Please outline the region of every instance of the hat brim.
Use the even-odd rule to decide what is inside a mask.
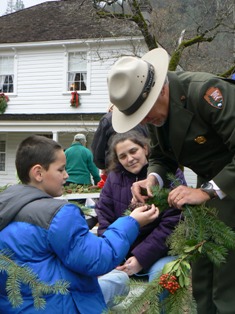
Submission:
[[[143,120],[154,105],[160,93],[164,83],[167,73],[169,61],[169,57],[167,53],[163,48],[157,48],[150,51],[143,56],[142,59],[148,62],[153,65],[155,72],[155,85],[151,89],[150,93],[145,101],[140,107],[140,108],[130,115],[127,115],[118,110],[118,108],[114,106],[112,116],[112,125],[114,129],[117,133],[123,133],[129,131],[137,125]]]

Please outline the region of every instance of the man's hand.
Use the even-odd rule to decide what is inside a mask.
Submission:
[[[135,182],[132,186],[131,189],[133,197],[132,201],[135,202],[140,202],[144,203],[146,200],[147,199],[153,197],[152,191],[152,187],[159,183],[157,181],[155,177],[156,176],[150,175],[147,178],[147,179]],[[144,189],[147,191],[147,195],[142,195],[141,192],[142,189]]]
[[[200,189],[193,188],[181,185],[171,191],[168,196],[168,202],[171,207],[175,207],[179,209],[181,209],[183,205],[187,204],[194,205],[198,205],[210,200],[210,198],[208,194],[204,192]]]
[[[131,256],[133,257],[128,258],[125,263],[121,266],[119,266],[115,269],[120,270],[125,272],[129,275],[127,276],[130,276],[137,273],[142,270],[143,267],[141,266],[136,258],[137,257]]]

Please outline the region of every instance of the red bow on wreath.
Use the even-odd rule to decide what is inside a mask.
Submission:
[[[76,107],[76,109],[79,105],[79,93],[78,95],[77,91],[73,91],[75,92],[71,92],[71,97],[72,95],[70,102],[72,107]]]

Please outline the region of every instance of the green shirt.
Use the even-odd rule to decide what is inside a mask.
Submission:
[[[83,185],[86,184],[92,184],[91,179],[92,175],[95,185],[100,181],[99,170],[95,165],[93,161],[93,156],[90,150],[82,145],[82,144],[78,142],[74,142],[65,152],[66,158],[66,170],[69,176],[67,181],[74,183]]]

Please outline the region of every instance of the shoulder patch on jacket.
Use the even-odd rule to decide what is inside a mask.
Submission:
[[[206,92],[204,96],[204,99],[212,106],[218,109],[222,109],[223,107],[223,97],[221,92],[219,88],[215,87],[210,87]]]

